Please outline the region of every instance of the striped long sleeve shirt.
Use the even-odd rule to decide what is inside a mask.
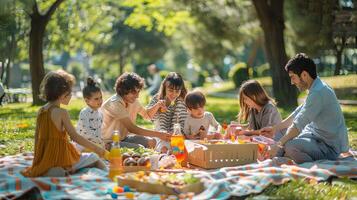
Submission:
[[[152,121],[154,122],[154,126],[155,130],[161,131],[165,131],[171,133],[173,132],[173,125],[178,121],[181,127],[181,131],[183,134],[184,124],[186,119],[188,115],[187,108],[182,98],[177,98],[174,104],[167,107],[167,111],[165,112],[161,112],[160,110],[153,116]],[[147,107],[150,107],[154,105],[158,102],[158,97],[159,96],[155,95]]]

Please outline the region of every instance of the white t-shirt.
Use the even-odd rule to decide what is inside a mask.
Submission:
[[[199,131],[201,129],[205,130],[208,134],[209,127],[211,126],[215,128],[216,130],[218,129],[220,125],[219,124],[214,117],[212,113],[206,111],[203,116],[202,118],[193,118],[190,114],[187,118],[185,122],[184,129],[184,134],[187,135],[196,135]]]
[[[77,123],[77,128],[76,128],[78,133],[90,141],[100,146],[103,146],[103,141],[101,137],[101,131],[103,119],[103,115],[98,110],[94,110],[89,107],[86,107],[81,110],[79,115],[79,119]]]

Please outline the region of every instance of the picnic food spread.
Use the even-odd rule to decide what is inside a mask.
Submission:
[[[188,173],[174,173],[160,172],[138,171],[140,172],[127,173],[122,175],[123,178],[129,180],[133,180],[142,182],[147,183],[158,184],[167,186],[172,187],[183,187],[189,184],[191,184],[199,182],[199,179],[193,176],[192,174]]]
[[[123,165],[126,166],[143,166],[150,167],[150,159],[148,155],[144,155],[134,154],[125,153],[125,157],[123,153]]]
[[[191,193],[196,194],[202,191],[204,187],[200,180],[189,173],[165,170],[179,167],[180,162],[187,157],[189,163],[193,166],[209,169],[218,168],[224,166],[235,166],[254,162],[257,158],[260,149],[258,144],[264,143],[265,145],[272,142],[263,137],[259,137],[255,138],[246,136],[238,136],[238,138],[225,140],[209,140],[206,138],[203,140],[188,140],[172,138],[171,142],[172,150],[172,155],[166,154],[160,154],[151,149],[141,148],[134,149],[126,148],[121,148],[120,150],[122,161],[122,165],[125,173],[118,174],[115,179],[119,185],[115,190],[116,191],[123,191],[119,186],[128,187],[140,192],[147,192],[155,194],[180,195]],[[188,151],[188,144],[193,144],[193,150]],[[114,188],[111,195],[116,195],[121,192],[114,192]],[[134,198],[130,192],[128,198]],[[179,133],[179,126],[175,132]],[[180,133],[176,136],[182,136]]]
[[[122,148],[121,151],[122,152],[123,166],[141,166],[150,168],[151,167],[150,156],[151,156],[158,153],[149,149],[143,148],[132,149],[128,148]]]
[[[121,175],[117,177],[119,187],[120,186],[128,186],[131,188],[135,188],[137,191],[153,193],[154,194],[170,194],[177,195],[189,193],[198,193],[202,192],[204,188],[202,183],[199,178],[195,177],[193,174],[184,172],[157,172],[141,171],[136,172],[126,173]]]

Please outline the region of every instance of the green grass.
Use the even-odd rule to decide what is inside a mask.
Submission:
[[[346,178],[342,179],[334,179],[332,182],[310,183],[304,180],[297,180],[291,181],[282,185],[276,186],[272,185],[266,188],[262,194],[258,195],[251,195],[246,199],[287,199],[292,200],[309,199],[314,200],[337,199],[351,199],[357,197],[357,182]]]
[[[20,152],[33,150],[35,122],[36,114],[39,108],[26,103],[20,104],[10,104],[0,107],[0,156],[11,155],[16,154]],[[301,180],[293,181],[287,183],[279,186],[269,186],[262,194],[256,195],[250,195],[248,199],[337,199],[349,199],[357,197],[357,185],[356,181],[345,179],[336,179],[331,183],[325,182],[311,185],[311,184]],[[216,118],[221,123],[224,121],[228,122],[235,119],[239,109],[238,100],[235,98],[226,98],[208,97],[206,109],[212,112]],[[344,106],[342,107],[349,133],[350,145],[357,150],[357,106]],[[76,122],[80,109],[85,106],[83,101],[79,99],[75,99],[71,101],[70,105],[65,108],[69,110],[74,125]],[[152,124],[139,118],[137,123],[141,126],[152,128]],[[278,108],[284,118],[292,111],[280,108]],[[140,99],[144,105],[148,102],[148,98],[143,95]]]

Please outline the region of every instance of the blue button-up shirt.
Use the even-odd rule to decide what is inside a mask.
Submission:
[[[348,151],[348,140],[347,129],[345,123],[344,117],[340,106],[336,96],[332,88],[331,88],[318,77],[313,81],[307,97],[304,103],[296,109],[293,113],[294,118],[293,122],[293,126],[300,131],[300,135],[305,134],[311,134],[316,137],[321,139],[323,141],[334,150],[337,154]]]

